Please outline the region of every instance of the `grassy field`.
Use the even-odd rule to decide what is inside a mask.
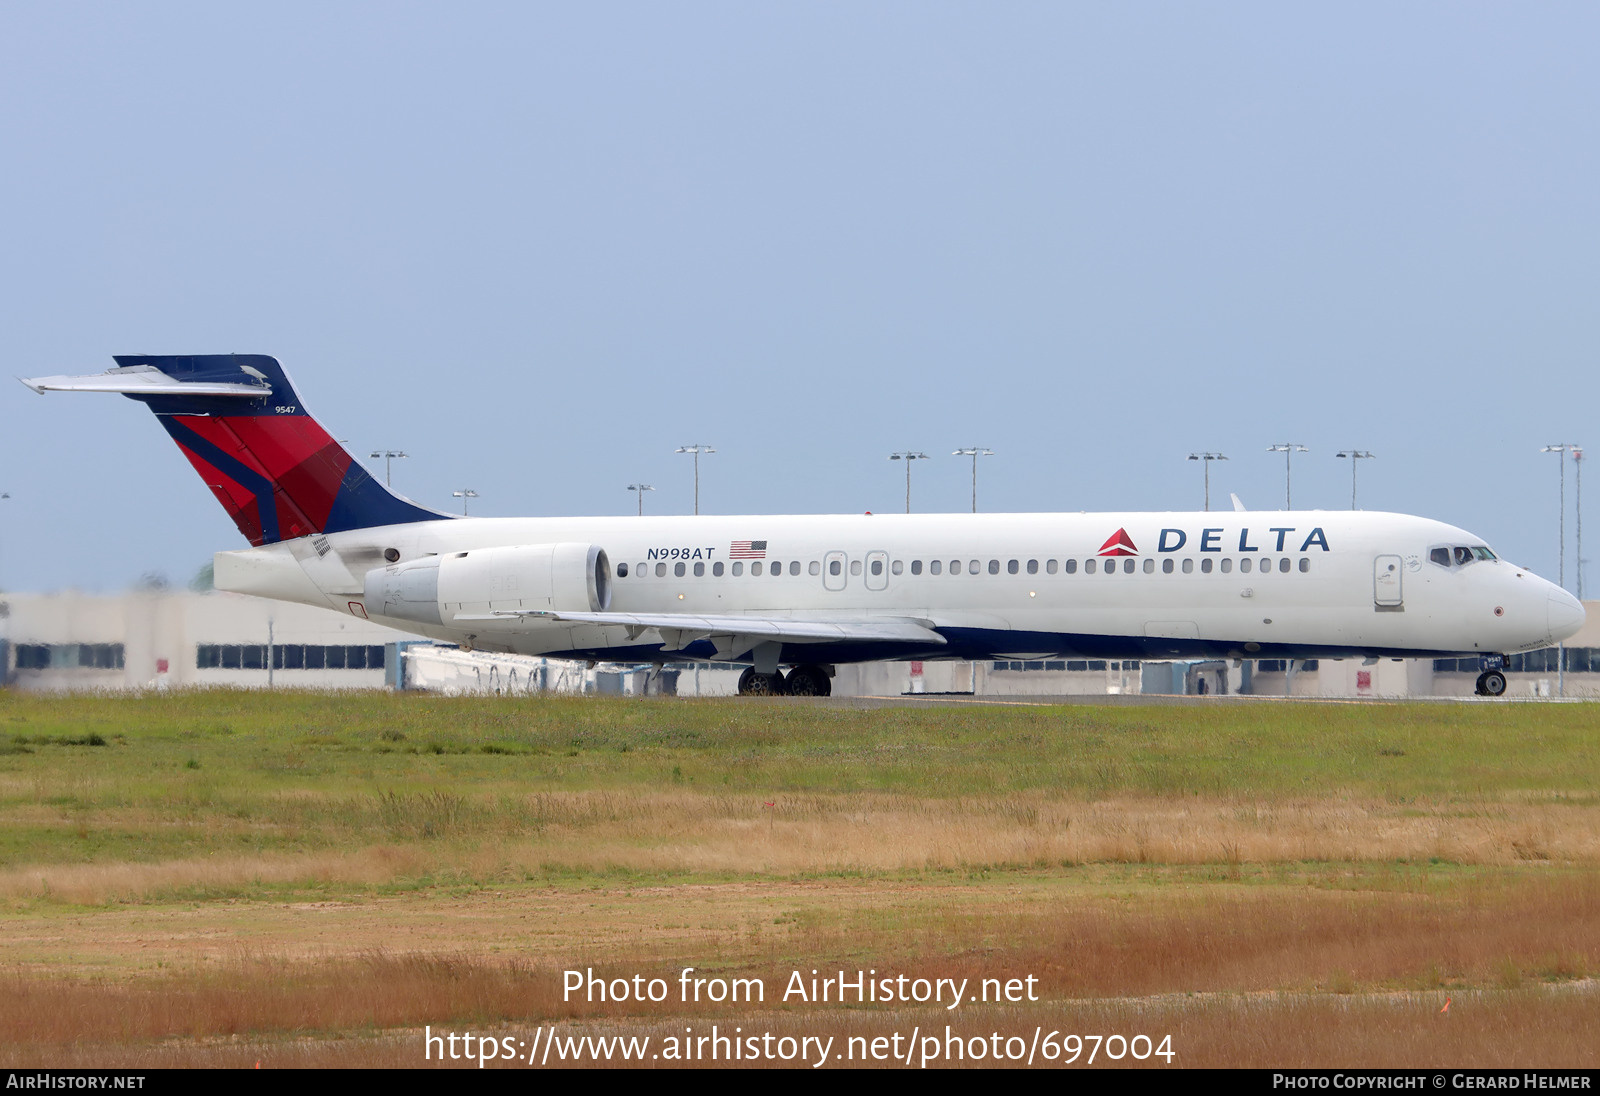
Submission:
[[[996,707],[863,709],[790,700],[447,699],[420,695],[201,692],[122,698],[0,695],[1,1065],[422,1064],[424,1026],[524,1040],[531,1031],[667,1036],[687,1025],[865,1038],[937,1027],[1032,1037],[1036,1029],[1173,1036],[1174,1065],[1598,1065],[1592,1020],[1600,1001],[1600,723],[1590,705],[1208,704],[1171,707]],[[791,972],[815,969],[960,979],[1035,977],[1039,1001],[944,1008],[779,1001]],[[562,998],[563,970],[670,982],[672,1000],[602,1004]],[[691,965],[704,977],[761,978],[769,993],[759,1005],[677,1001],[678,971]]]

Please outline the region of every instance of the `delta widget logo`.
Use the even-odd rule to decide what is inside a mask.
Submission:
[[[1105,541],[1097,554],[1102,557],[1114,557],[1135,556],[1139,554],[1137,549],[1130,537],[1123,528],[1119,528],[1114,534]]]

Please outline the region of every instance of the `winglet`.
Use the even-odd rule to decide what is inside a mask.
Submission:
[[[1229,492],[1232,503],[1233,510],[1237,512],[1245,512],[1247,508],[1237,494]]]

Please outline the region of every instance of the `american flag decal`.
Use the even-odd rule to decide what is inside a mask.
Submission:
[[[744,540],[730,542],[729,558],[734,560],[747,559],[765,559],[767,546],[766,540]]]

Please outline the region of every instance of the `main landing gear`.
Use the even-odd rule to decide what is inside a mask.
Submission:
[[[738,693],[742,696],[776,696],[783,695],[825,697],[831,695],[831,682],[829,674],[823,667],[812,664],[805,664],[794,667],[786,676],[779,669],[767,675],[757,672],[754,667],[745,668],[738,682]]]
[[[1481,673],[1477,678],[1475,691],[1478,696],[1499,697],[1505,693],[1507,685],[1504,673],[1498,670],[1491,670]]]

